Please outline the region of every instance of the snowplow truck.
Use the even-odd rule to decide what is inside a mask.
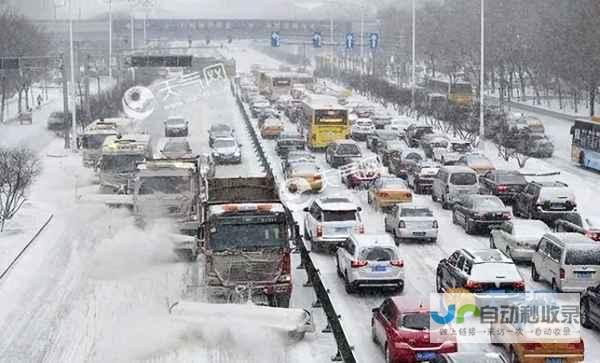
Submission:
[[[213,178],[207,180],[207,194],[202,210],[202,220],[199,230],[200,258],[204,260],[204,276],[209,295],[221,297],[230,302],[252,301],[257,304],[288,308],[292,289],[290,248],[294,232],[292,215],[280,200],[274,179],[270,176],[249,178]]]

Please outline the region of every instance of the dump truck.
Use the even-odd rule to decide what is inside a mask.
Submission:
[[[202,216],[198,235],[199,243],[198,256],[203,260],[204,276],[209,295],[215,297],[222,297],[233,303],[240,290],[246,290],[254,303],[278,307],[288,307],[292,290],[290,246],[295,234],[294,222],[291,213],[280,200],[274,179],[270,177],[246,177],[244,178],[215,178],[207,179],[207,189],[201,212]]]

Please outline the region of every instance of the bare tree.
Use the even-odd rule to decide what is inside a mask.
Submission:
[[[11,219],[18,211],[26,200],[26,192],[34,180],[41,172],[41,166],[40,161],[34,152],[28,148],[20,147],[15,148],[4,148],[0,149],[0,232],[3,231],[6,221]]]

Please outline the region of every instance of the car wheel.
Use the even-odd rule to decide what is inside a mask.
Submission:
[[[431,197],[432,201],[437,202],[438,198],[437,200],[437,196],[436,196],[434,191],[432,189]]]
[[[388,225],[387,217],[388,216],[384,217],[384,228],[385,232],[390,232],[390,229]]]
[[[496,247],[493,235],[490,235],[489,240],[489,244],[491,249],[495,249]]]
[[[516,352],[513,347],[511,347],[509,353],[509,359],[510,363],[519,363],[520,361],[518,356]]]
[[[340,259],[336,257],[336,267],[337,273],[340,278],[343,278],[344,276],[340,268],[339,260]]]
[[[345,275],[344,273],[344,284],[345,290],[348,294],[352,294],[355,292],[355,288],[354,287],[350,282],[346,273]]]
[[[442,281],[441,277],[439,273],[437,273],[436,276],[436,291],[439,293],[443,293],[442,285]]]
[[[519,209],[518,208],[516,202],[514,202],[514,204],[512,206],[512,212],[515,217],[520,217]]]
[[[551,283],[551,288],[553,291],[560,292],[560,291],[559,287],[558,287],[555,279],[553,279]]]
[[[450,207],[449,203],[447,202],[446,197],[445,195],[442,195],[442,208],[446,210],[448,210]]]
[[[379,344],[379,342],[376,335],[375,330],[375,322],[373,318],[371,320],[371,337],[373,342],[377,345]]]
[[[371,194],[368,191],[367,193],[367,200],[369,205],[371,205],[373,201],[372,200]]]
[[[473,234],[474,231],[473,228],[471,221],[469,218],[466,218],[466,221],[464,225],[465,232],[470,235]]]
[[[580,305],[580,317],[581,325],[584,327],[589,329],[592,328],[592,324],[589,318],[589,301],[586,299],[582,299]]]
[[[385,349],[385,362],[388,363],[393,363],[392,361],[391,354],[390,350],[386,342]]]
[[[458,224],[458,219],[457,219],[455,211],[453,211],[452,214],[452,220],[453,224],[458,225],[459,223]]]
[[[508,257],[514,260],[512,256],[512,255],[510,247],[508,247],[507,245],[506,250],[505,252]]]
[[[539,281],[540,277],[535,266],[536,265],[532,263],[531,272],[531,276],[532,280],[536,282]]]
[[[402,293],[404,289],[404,283],[402,282],[403,283],[399,283],[397,288],[396,291],[398,293]]]

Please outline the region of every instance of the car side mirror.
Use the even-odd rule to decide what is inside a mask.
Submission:
[[[373,308],[372,311],[372,313],[378,313],[380,309],[378,306],[377,308]]]
[[[360,212],[362,211],[362,207],[358,206],[360,207],[357,207],[357,211]]]
[[[308,213],[309,211],[309,207],[305,207],[304,209],[303,207],[303,211]]]

